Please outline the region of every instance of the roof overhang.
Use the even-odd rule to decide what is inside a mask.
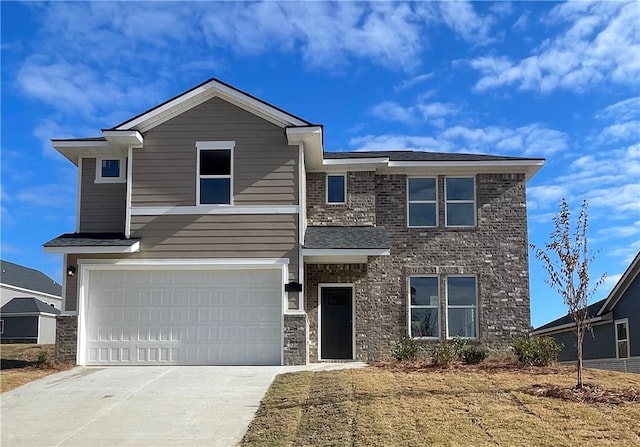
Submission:
[[[390,256],[390,249],[314,249],[302,248],[303,262],[307,264],[330,264],[334,263],[345,264],[366,264],[369,256]]]
[[[44,244],[44,252],[50,254],[112,254],[135,253],[140,251],[140,239],[128,239],[123,236],[118,234],[98,235],[90,234],[75,233],[71,234],[64,234]]]
[[[575,322],[570,322],[562,325],[550,327],[548,328],[535,330],[531,332],[531,335],[539,336],[540,335],[550,335],[558,333],[566,332],[573,329],[575,326]],[[597,316],[587,320],[587,324],[593,326],[610,323],[613,319],[613,316],[611,312],[601,316]]]
[[[289,145],[296,145],[303,144],[305,165],[309,171],[310,167],[322,165],[324,148],[323,147],[323,130],[322,126],[300,126],[298,127],[287,127],[285,131]]]
[[[58,314],[46,312],[37,312],[39,311],[31,312],[5,312],[7,311],[2,312],[2,318],[13,317],[36,316],[46,316],[55,317],[60,314]],[[13,337],[16,338],[23,338],[21,337]]]
[[[129,147],[136,148],[142,147],[144,139],[140,132],[136,130],[102,130],[103,135],[112,146],[126,151]]]
[[[141,133],[136,130],[116,131],[118,130],[102,130],[103,136],[90,139],[57,139],[51,140],[52,146],[78,167],[80,158],[85,157],[127,156],[129,147],[136,148],[142,147],[144,139]]]

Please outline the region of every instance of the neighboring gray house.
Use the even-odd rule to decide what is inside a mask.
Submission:
[[[24,343],[47,344],[54,344],[56,339],[55,335],[56,327],[56,316],[60,314],[60,310],[34,297],[16,297],[0,308],[0,339],[2,343]]]
[[[0,306],[3,306],[15,297],[24,297],[28,296],[37,298],[48,305],[52,305],[57,309],[61,309],[62,286],[52,279],[40,271],[4,260],[0,260]]]
[[[592,304],[588,308],[589,319],[592,329],[585,336],[583,350],[584,366],[589,367],[627,372],[640,373],[640,252],[633,260],[621,278],[611,291],[607,298]],[[573,331],[573,320],[569,314],[533,330],[532,335],[548,335],[564,346],[559,356],[560,361],[575,361],[577,356],[576,349],[576,337]]]
[[[93,138],[53,140],[53,146],[78,168],[78,206],[76,230],[45,243],[45,252],[63,254],[66,271],[62,315],[58,317],[57,356],[83,365],[138,364],[297,364],[327,360],[374,360],[390,356],[391,347],[405,334],[429,342],[460,336],[490,345],[504,345],[530,324],[525,184],[542,167],[543,159],[403,151],[338,153],[324,152],[323,127],[299,118],[217,80],[212,79]]]

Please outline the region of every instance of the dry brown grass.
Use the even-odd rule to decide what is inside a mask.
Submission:
[[[520,390],[540,382],[568,388],[574,385],[575,377],[572,371],[562,368],[532,372],[495,368],[487,370],[483,368],[418,371],[400,371],[387,368],[368,368],[361,370],[287,374],[278,377],[268,392],[243,442],[243,446],[413,446],[436,445],[465,446],[500,445],[513,446],[548,446],[581,445],[624,446],[640,445],[640,403],[630,403],[617,405],[570,402],[550,397],[535,397]],[[640,376],[586,369],[586,382],[623,389],[640,390]]]
[[[43,364],[38,363],[38,356],[41,351],[45,351],[48,358],[53,360],[53,355],[54,345],[14,344],[2,344],[0,347],[0,392],[6,392],[28,383],[56,372],[70,368],[70,365],[47,362]]]

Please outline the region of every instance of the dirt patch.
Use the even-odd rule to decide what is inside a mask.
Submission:
[[[54,373],[72,368],[74,365],[63,363],[59,363],[52,360],[54,357],[54,345],[2,344],[0,348],[0,392],[6,392],[33,381]]]
[[[609,404],[617,405],[625,403],[640,403],[640,391],[633,389],[621,389],[609,388],[595,384],[586,384],[581,388],[561,386],[550,384],[535,384],[521,389],[521,391],[534,396],[541,397],[551,397],[575,402]]]

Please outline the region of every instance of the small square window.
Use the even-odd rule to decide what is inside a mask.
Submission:
[[[326,181],[326,185],[327,191],[326,190],[327,203],[332,204],[342,204],[346,203],[346,175],[342,174],[338,175],[330,174],[332,175],[327,175]]]
[[[95,183],[121,183],[126,181],[125,176],[125,159],[119,158],[104,157],[96,159],[96,174]]]

